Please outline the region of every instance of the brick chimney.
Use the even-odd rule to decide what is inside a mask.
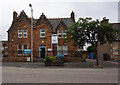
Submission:
[[[14,11],[13,14],[13,20],[15,20],[16,19],[18,15],[16,11]]]
[[[71,13],[71,18],[75,23],[75,15],[73,11]]]
[[[101,22],[104,23],[109,23],[109,19],[105,19],[107,18],[105,16]]]

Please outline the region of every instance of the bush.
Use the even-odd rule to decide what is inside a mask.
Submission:
[[[47,56],[44,58],[44,62],[62,62],[62,60],[60,59],[56,59],[56,56]]]

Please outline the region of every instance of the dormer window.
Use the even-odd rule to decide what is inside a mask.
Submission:
[[[18,38],[22,38],[22,30],[20,28],[18,31]]]
[[[61,38],[61,30],[58,30],[58,38]]]
[[[40,29],[40,37],[45,37],[45,29]]]
[[[27,30],[23,30],[23,37],[26,38],[27,38]]]

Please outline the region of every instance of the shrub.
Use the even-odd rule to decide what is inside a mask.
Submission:
[[[56,56],[47,56],[44,58],[44,62],[62,62],[62,60],[60,59],[56,59]]]

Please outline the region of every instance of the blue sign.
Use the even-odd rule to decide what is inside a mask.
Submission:
[[[42,51],[42,49],[39,50]]]
[[[24,54],[31,54],[31,49],[24,49]]]

